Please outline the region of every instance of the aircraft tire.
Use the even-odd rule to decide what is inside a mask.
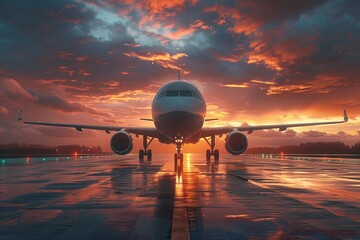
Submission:
[[[220,150],[216,149],[214,151],[214,158],[217,162],[219,159],[219,151]]]
[[[143,160],[144,158],[144,150],[140,149],[142,150],[139,150],[139,160]]]
[[[206,152],[206,160],[209,161],[211,156],[211,153],[209,149],[207,149]]]
[[[148,161],[152,161],[152,150],[149,149],[147,152],[147,155]]]

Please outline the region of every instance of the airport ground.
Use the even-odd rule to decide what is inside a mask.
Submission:
[[[139,162],[136,155],[118,156],[113,155],[95,156],[51,157],[8,159],[0,159],[0,239],[251,239],[360,239],[360,159],[352,158],[330,158],[298,156],[286,157],[265,155],[259,156],[243,155],[238,157],[222,154],[219,162],[212,161],[206,163],[205,156],[197,154],[185,154],[183,164],[178,163],[176,171],[171,154],[154,154],[152,162]]]

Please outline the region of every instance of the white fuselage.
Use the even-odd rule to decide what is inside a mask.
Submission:
[[[163,143],[174,143],[174,139],[177,137],[181,137],[184,139],[184,143],[194,143],[198,142],[200,133],[205,120],[206,110],[206,104],[204,98],[195,86],[189,83],[182,81],[176,81],[167,84],[160,89],[155,96],[152,105],[152,116],[158,133],[159,141]]]

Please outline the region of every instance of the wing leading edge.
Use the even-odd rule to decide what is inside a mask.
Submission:
[[[124,130],[130,133],[138,135],[143,135],[151,137],[157,138],[157,135],[156,128],[151,128],[131,127],[109,126],[88,125],[78,124],[57,123],[39,122],[27,121],[23,121],[23,116],[22,118],[23,111],[21,110],[18,117],[18,121],[21,123],[26,124],[38,125],[47,126],[64,127],[77,129],[75,130],[79,131],[83,131],[84,129],[101,130],[106,131],[104,132],[109,133],[112,131],[119,131]]]
[[[345,109],[343,115],[343,120],[339,121],[318,122],[308,123],[304,123],[282,124],[277,124],[265,125],[251,126],[229,127],[206,128],[203,128],[201,136],[201,138],[216,135],[220,135],[229,133],[231,131],[237,129],[235,130],[251,133],[256,130],[278,129],[280,130],[278,131],[284,131],[289,128],[296,127],[312,126],[319,125],[325,125],[338,124],[348,122],[348,117]]]

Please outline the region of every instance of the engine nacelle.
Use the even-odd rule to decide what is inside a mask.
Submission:
[[[246,136],[239,131],[235,130],[228,134],[225,140],[225,147],[227,151],[231,154],[236,155],[238,155],[246,151],[246,150],[248,146],[248,142]]]
[[[133,146],[133,142],[130,134],[127,132],[123,130],[122,130],[113,135],[110,142],[110,145],[113,152],[120,155],[125,155],[129,153],[132,150]]]

